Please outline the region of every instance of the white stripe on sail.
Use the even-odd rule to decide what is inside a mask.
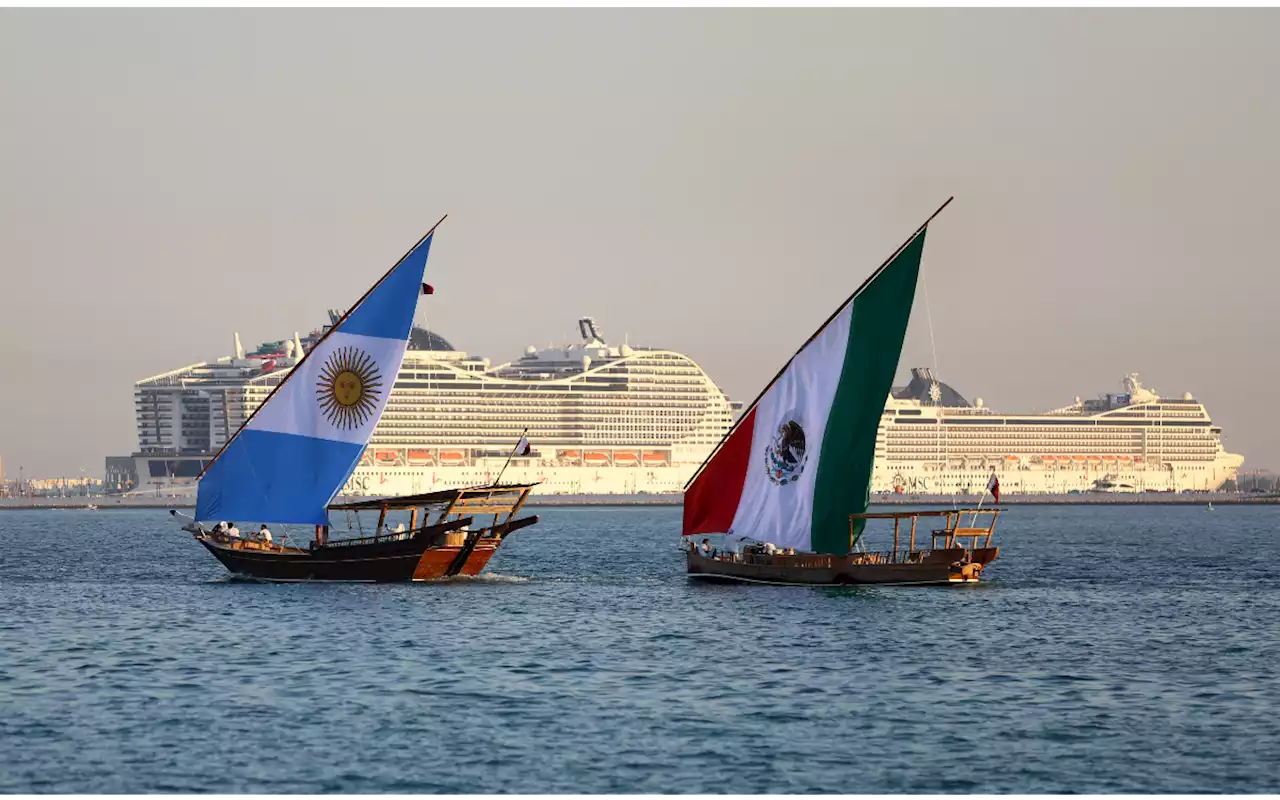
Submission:
[[[731,529],[732,533],[774,543],[780,546],[809,550],[814,488],[827,421],[840,379],[849,336],[853,305],[849,305],[802,351],[757,405],[751,452],[741,498]],[[794,443],[788,448],[782,446],[780,428],[790,422],[796,423],[803,432],[803,456],[798,455]]]
[[[399,371],[407,342],[403,340],[347,334],[340,329],[323,340],[299,368],[302,372],[291,377],[288,382],[250,422],[246,429],[292,434],[328,440],[360,444],[367,442],[377,424]]]

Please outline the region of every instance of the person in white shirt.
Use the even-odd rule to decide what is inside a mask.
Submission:
[[[241,539],[241,535],[239,530],[234,522],[231,522],[226,531],[227,536],[232,539]]]
[[[704,538],[701,545],[701,555],[710,558],[713,554],[713,549],[708,539]]]
[[[258,534],[260,541],[267,544],[271,544],[273,540],[272,535],[265,523],[260,526]]]

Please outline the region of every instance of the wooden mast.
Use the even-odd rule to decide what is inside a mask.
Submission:
[[[520,443],[524,441],[527,435],[528,427],[526,426],[522,431],[521,436],[504,463],[502,468],[493,482],[491,486],[496,487],[499,483],[501,478],[510,462],[516,453],[516,450],[520,447]]]
[[[718,453],[725,443],[778,380],[782,377],[798,355],[823,332],[828,325],[852,302],[903,252],[954,199],[952,195],[934,212],[830,315],[793,355],[742,413],[683,487],[684,492],[695,482],[707,465]]]

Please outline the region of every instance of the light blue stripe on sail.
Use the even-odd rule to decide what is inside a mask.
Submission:
[[[433,235],[420,244],[401,263],[351,314],[340,327],[341,331],[351,334],[397,339],[407,339],[411,328],[417,300],[422,291],[422,279]],[[405,303],[406,297],[411,302]]]
[[[328,525],[326,510],[328,502],[354,469],[363,449],[363,445],[281,433],[245,430],[223,452],[200,481],[195,519]]]
[[[331,334],[289,377],[208,468],[199,482],[196,519],[203,520],[243,520],[247,522],[327,524],[327,505],[354,470],[382,412],[399,370],[413,321],[431,241],[428,236],[392,270]],[[337,402],[337,379],[343,375],[344,386],[359,385],[363,400]],[[383,346],[359,340],[360,335],[385,342]],[[387,339],[400,341],[399,347],[384,346]]]

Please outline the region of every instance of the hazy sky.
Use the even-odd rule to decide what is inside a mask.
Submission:
[[[431,253],[428,323],[462,349],[506,361],[530,344],[576,340],[576,317],[594,314],[608,339],[688,352],[732,397],[748,401],[822,319],[949,194],[958,198],[931,228],[924,258],[941,378],[999,410],[1043,410],[1112,390],[1129,370],[1168,396],[1190,391],[1204,401],[1247,467],[1280,466],[1276,323],[1280,289],[1272,232],[1280,225],[1280,14],[1275,11],[899,10],[553,11],[53,11],[0,11],[0,451],[8,474],[102,473],[103,456],[134,451],[133,381],[230,351],[233,330],[249,345],[317,327],[327,308],[349,305],[443,213],[450,213]],[[901,367],[934,362],[919,297]]]

